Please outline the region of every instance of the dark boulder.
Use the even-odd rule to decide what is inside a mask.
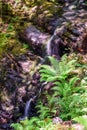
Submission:
[[[24,31],[25,32],[21,32],[19,35],[20,39],[29,44],[30,48],[31,47],[35,54],[37,54],[41,56],[43,56],[45,52],[44,48],[47,42],[50,37],[48,34],[44,33],[43,33],[35,27],[31,25],[32,26],[27,27]]]

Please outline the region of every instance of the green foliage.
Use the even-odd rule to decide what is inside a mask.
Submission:
[[[26,49],[29,49],[29,46],[24,44],[21,44],[20,41],[19,41],[17,36],[16,35],[16,31],[14,25],[15,24],[10,23],[5,25],[5,28],[4,26],[2,22],[3,27],[2,25],[2,27],[0,27],[1,31],[0,38],[0,58],[3,57],[3,53],[5,56],[5,53],[11,53],[15,55],[19,55],[24,53],[28,50]]]
[[[23,47],[24,49],[28,49],[29,48],[28,44],[25,44],[24,42]]]
[[[82,115],[84,116],[79,116],[74,118],[73,120],[83,125],[85,129],[83,130],[87,130],[87,115]]]
[[[62,124],[54,124],[50,118],[47,118],[43,120],[38,119],[40,118],[34,117],[29,120],[27,119],[25,120],[19,122],[21,123],[16,123],[11,125],[14,129],[15,130],[75,130],[73,128],[61,125]]]
[[[49,58],[51,62],[52,66],[46,65],[42,65],[40,72],[41,74],[41,81],[51,82],[54,81],[68,78],[69,75],[72,70],[76,68],[75,67],[76,60],[72,60],[68,62],[66,57],[65,54],[60,62],[59,62],[55,59],[53,57],[49,57]]]
[[[11,125],[14,129],[15,130],[40,130],[41,127],[43,130],[45,129],[43,128],[46,128],[45,130],[47,130],[47,127],[48,127],[51,122],[52,125],[52,120],[49,118],[42,120],[38,119],[40,118],[34,117],[29,120],[27,118],[26,120],[20,121],[20,123],[13,124]]]
[[[2,48],[7,44],[7,40],[6,35],[2,33],[1,35],[0,33],[0,48]]]
[[[7,30],[8,31],[13,31],[14,29],[13,25],[11,24],[9,24]]]
[[[85,1],[86,6],[87,5],[87,1]]]
[[[42,65],[40,72],[41,74],[41,81],[49,82],[53,82],[54,83],[54,87],[50,90],[54,92],[50,95],[46,95],[47,99],[47,105],[43,105],[44,108],[44,106],[48,108],[47,111],[50,110],[51,117],[52,116],[60,116],[64,120],[68,120],[80,115],[82,115],[86,112],[82,109],[86,107],[87,103],[87,94],[86,90],[81,81],[81,79],[77,78],[79,77],[73,74],[72,76],[71,73],[75,68],[76,64],[76,60],[74,60],[68,61],[67,57],[65,56],[63,56],[62,60],[59,62],[55,59],[51,57],[49,57],[49,58],[51,62],[52,66],[46,65]],[[41,107],[39,105],[40,110],[42,109],[42,105]],[[54,115],[53,113],[54,110]],[[84,96],[85,94],[85,98]],[[57,113],[58,111],[58,115]],[[45,109],[46,111],[46,108]]]
[[[50,108],[44,106],[42,102],[40,101],[39,101],[37,106],[35,107],[39,109],[38,112],[40,119],[44,119],[50,117],[51,116],[50,113]]]
[[[36,108],[37,107],[38,108],[38,112],[39,116],[40,119],[51,118],[55,116],[57,111],[56,111],[58,108],[58,98],[55,98],[53,94],[52,97],[47,93],[45,93],[45,97],[46,95],[45,99],[45,103],[44,104],[42,100],[41,102],[39,98]],[[43,98],[44,98],[44,97],[43,96]]]

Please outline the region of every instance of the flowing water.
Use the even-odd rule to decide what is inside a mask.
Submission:
[[[30,100],[26,102],[24,114],[24,117],[28,117],[29,115],[29,114],[31,107],[31,103],[34,101],[32,97]]]
[[[30,117],[32,106],[31,106],[34,101],[35,103],[36,98],[38,98],[41,93],[42,89],[43,89],[44,85],[48,84],[46,83],[47,82],[43,83],[37,95],[32,98],[31,98],[27,101],[25,106],[24,115],[22,119],[22,120],[27,117]]]

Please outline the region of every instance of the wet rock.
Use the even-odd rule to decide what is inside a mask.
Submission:
[[[29,69],[31,68],[32,64],[29,60],[25,60],[27,61],[19,61],[20,64],[23,69],[23,70],[25,73],[29,73]]]
[[[28,26],[30,27],[27,27],[23,33],[20,33],[20,38],[25,41],[30,45],[28,46],[31,46],[35,53],[39,55],[45,55],[45,52],[44,47],[49,38],[49,35],[47,34],[42,33],[42,32],[33,26]]]
[[[62,124],[63,122],[63,120],[62,119],[58,117],[54,117],[53,119],[53,123],[56,124]]]
[[[17,95],[17,100],[20,104],[21,103],[23,102],[22,98],[26,95],[26,89],[25,91],[26,86],[25,86],[21,88],[18,88]]]
[[[84,126],[83,126],[80,124],[73,124],[72,127],[73,128],[76,130],[84,130],[85,129]]]
[[[67,12],[62,15],[65,17],[75,16],[75,11],[69,11],[71,12]]]
[[[42,4],[38,6],[40,7],[36,6],[37,10],[36,8],[34,13],[32,10],[34,8],[31,9],[30,14],[30,18],[35,25],[37,24],[37,25],[41,27],[47,31],[52,33],[52,31],[54,28],[54,26],[50,23],[53,23],[53,21],[57,20],[62,13],[62,6],[61,8],[60,4],[56,4],[51,2],[43,1],[45,2],[41,3]]]
[[[4,130],[2,129],[7,130],[11,130],[11,126],[10,128],[11,123],[5,123],[2,125],[0,125],[0,130]]]
[[[68,31],[72,31],[70,32],[76,36],[80,36],[82,34],[79,30],[74,28],[74,29]]]
[[[54,32],[54,33],[51,38],[48,42],[47,47],[48,55],[54,55],[58,58],[56,59],[60,59],[62,53],[63,55],[63,52],[67,52],[61,49],[64,48],[65,48],[65,50],[69,48],[72,51],[80,52],[81,53],[85,53],[87,52],[86,43],[86,35],[84,39],[84,35],[86,34],[86,11],[87,10],[78,8],[78,10],[73,8],[71,9],[72,4],[75,8],[77,3],[74,3],[74,1],[70,1],[73,3],[69,3],[69,0],[68,2],[64,8],[64,12],[61,18],[62,19],[66,18],[65,19],[65,20],[60,22],[62,23],[58,25],[60,26],[57,26]],[[84,21],[82,19],[83,17]]]
[[[0,109],[1,114],[0,112],[0,125],[8,122],[11,121],[12,117],[12,112],[10,112],[12,111],[8,112],[5,110],[6,111],[2,110],[2,112]]]
[[[60,27],[57,27],[57,28],[54,33],[54,34],[48,42],[47,45],[47,53],[48,55],[56,57],[59,61],[61,57],[63,54],[64,54],[66,49],[68,50],[68,48],[66,44],[66,42],[65,44],[63,38],[62,38],[64,33],[66,33],[67,29],[66,23],[62,23],[64,24]]]
[[[77,12],[76,11],[72,11],[68,10],[68,12],[66,11],[63,15],[64,18],[69,21],[72,20],[74,20],[77,16]]]
[[[63,41],[60,39],[61,38],[56,35],[55,34],[49,42],[48,41],[47,48],[47,53],[48,55],[56,57],[59,61],[60,59],[60,58],[63,54],[63,53],[65,46],[63,45]]]
[[[76,9],[76,5],[71,5],[70,7],[69,5],[69,10],[71,10]]]
[[[45,29],[47,32],[53,35],[54,32],[57,27],[57,26],[61,26],[62,23],[66,21],[65,20],[64,18],[56,17],[58,18],[54,18],[52,21],[51,19]]]

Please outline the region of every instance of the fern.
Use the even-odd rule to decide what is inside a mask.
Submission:
[[[60,111],[60,116],[61,118],[65,120],[68,119],[68,120],[73,118],[77,116],[77,115],[81,115],[84,114],[83,108],[86,107],[87,103],[87,94],[86,90],[84,86],[80,80],[82,80],[75,75],[71,75],[71,73],[75,68],[76,64],[76,60],[74,60],[68,61],[67,57],[65,56],[63,56],[60,62],[55,59],[56,58],[50,57],[49,57],[51,64],[51,66],[47,65],[42,65],[40,72],[41,74],[41,81],[49,82],[53,82],[54,84],[54,85],[51,89],[51,91],[54,93],[50,94],[52,95],[46,94],[47,100],[47,105],[45,107],[45,113],[49,111],[48,110],[50,111],[49,113],[51,116],[59,116],[59,115],[57,115],[57,111]],[[39,108],[41,108],[41,104],[40,103]],[[84,101],[84,97],[85,95],[85,99]],[[47,106],[47,110],[46,109]],[[44,108],[44,105],[43,106]]]
[[[84,126],[84,130],[87,130],[87,115],[82,115],[84,116],[79,116],[74,118],[73,120],[83,125]]]
[[[23,130],[23,128],[21,124],[17,123],[15,124],[13,124],[10,126],[14,128],[14,130]]]
[[[44,128],[48,128],[46,127],[50,125],[48,124],[52,124],[52,120],[49,118],[42,120],[38,119],[40,118],[34,117],[30,119],[31,120],[27,119],[22,121],[19,122],[21,123],[16,123],[11,125],[14,129],[15,130],[40,130]]]
[[[44,119],[51,116],[50,113],[50,108],[44,105],[43,104],[41,101],[37,103],[39,104],[35,107],[38,108],[38,112],[40,119]]]
[[[66,62],[62,60],[60,62],[55,59],[56,58],[50,57],[49,58],[52,66],[46,65],[42,65],[41,68],[40,72],[41,74],[41,80],[39,81],[43,82],[41,81],[45,81],[49,82],[54,81],[60,79],[58,80],[65,79],[66,79],[71,71],[73,70],[75,65],[74,65],[76,61],[77,60],[71,60],[73,61]]]

